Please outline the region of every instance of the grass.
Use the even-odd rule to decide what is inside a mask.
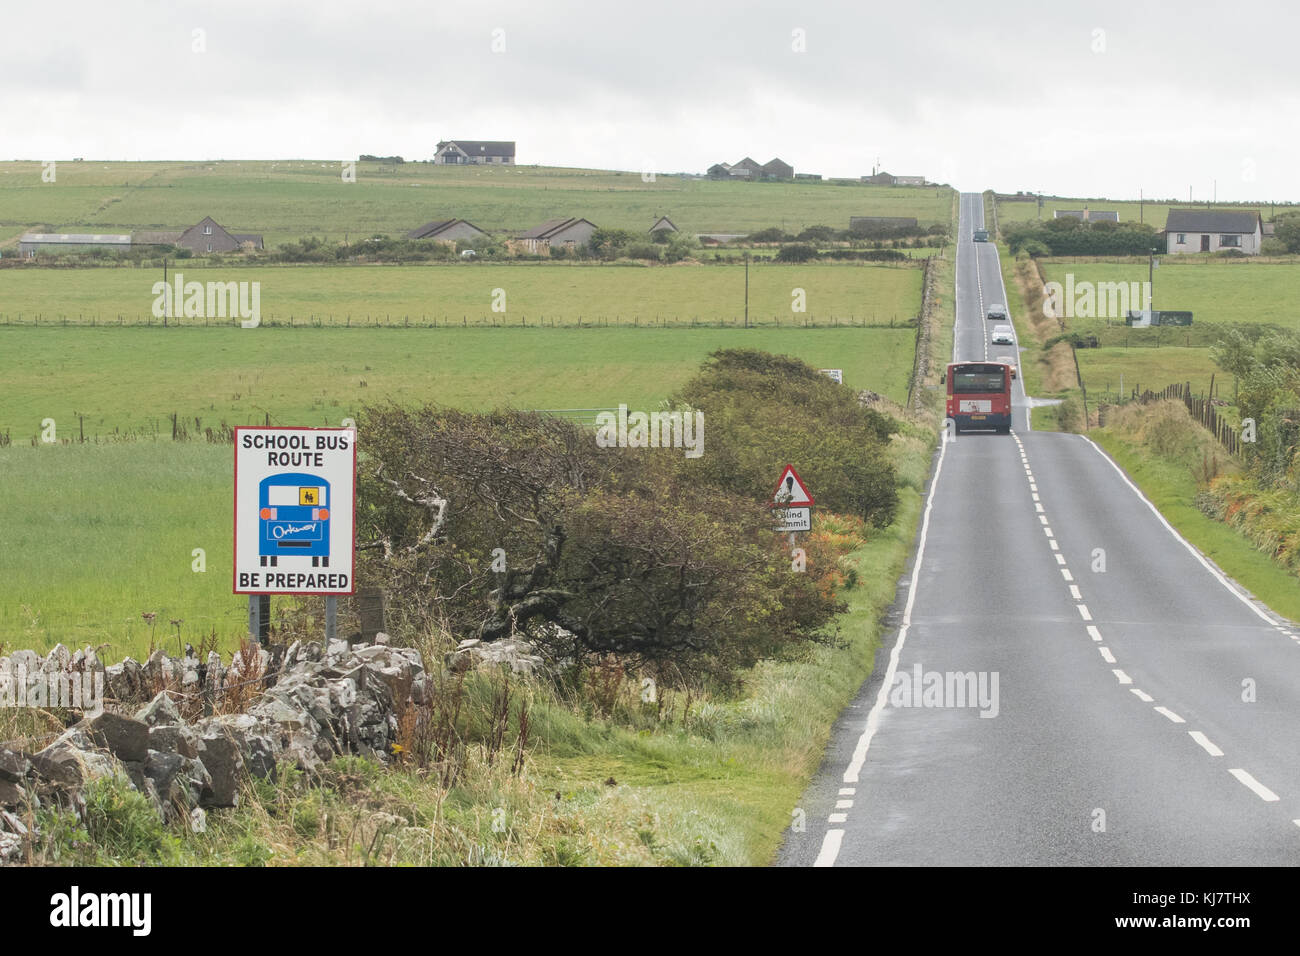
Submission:
[[[1112,428],[1091,430],[1089,436],[1106,450],[1129,475],[1172,525],[1225,572],[1275,611],[1292,620],[1300,620],[1300,593],[1294,574],[1257,549],[1238,531],[1206,515],[1194,505],[1198,487],[1188,461],[1173,461],[1159,456],[1139,442],[1125,437]]]
[[[1218,368],[1210,357],[1208,348],[1166,347],[1158,349],[1136,348],[1131,349],[1115,348],[1081,349],[1077,353],[1083,377],[1088,389],[1090,403],[1106,394],[1118,399],[1122,377],[1124,395],[1129,394],[1134,387],[1159,391],[1170,384],[1189,382],[1197,394],[1208,391],[1211,376],[1215,376],[1216,393],[1231,398],[1231,377]]]
[[[377,324],[497,324],[579,323],[640,324],[742,323],[745,310],[745,270],[743,265],[650,267],[630,265],[491,264],[481,263],[429,266],[283,267],[191,269],[180,262],[169,271],[169,283],[181,272],[186,282],[260,282],[260,310],[264,324]],[[759,263],[749,269],[749,315],[752,323],[792,325],[806,320],[874,323],[905,322],[918,312],[921,280],[920,265],[836,264],[791,265]],[[0,322],[33,322],[39,314],[43,323],[111,324],[153,321],[154,283],[162,281],[162,269],[91,269],[69,270],[19,269],[4,273],[5,295]],[[794,289],[806,291],[806,312],[792,313]],[[202,318],[189,318],[179,324],[204,325]],[[493,312],[494,302],[504,301],[505,312]],[[234,325],[214,317],[211,324]]]
[[[914,427],[894,441],[899,471],[905,481],[898,518],[843,559],[856,566],[858,584],[844,595],[850,609],[838,622],[840,642],[815,648],[796,661],[764,663],[750,671],[739,696],[730,698],[665,691],[662,710],[639,702],[640,685],[632,674],[621,679],[617,706],[606,716],[591,712],[590,698],[567,696],[544,684],[512,682],[512,699],[527,705],[530,733],[523,773],[512,775],[508,751],[517,743],[518,703],[513,706],[504,749],[495,754],[484,742],[487,715],[506,685],[500,678],[480,672],[467,679],[457,729],[466,749],[462,771],[453,786],[443,789],[438,776],[398,762],[390,770],[358,757],[337,758],[317,786],[290,769],[275,783],[251,782],[238,809],[209,812],[205,834],[193,834],[179,823],[160,829],[121,784],[96,784],[91,825],[102,837],[89,842],[81,827],[43,810],[42,827],[53,835],[42,848],[45,860],[85,864],[284,865],[763,865],[771,862],[807,784],[821,762],[832,724],[871,672],[883,610],[892,601],[916,528],[933,435]]]
[[[1222,323],[1268,323],[1300,329],[1300,262],[1293,259],[1264,260],[1252,259],[1231,260],[1162,256],[1160,267],[1155,270],[1153,295],[1155,308],[1193,311],[1193,327]],[[1065,285],[1067,274],[1073,274],[1076,289],[1080,282],[1146,282],[1149,272],[1146,260],[1123,262],[1071,262],[1060,259],[1043,260],[1047,279]],[[1123,325],[1123,315],[1111,321]],[[1130,307],[1139,310],[1143,304],[1137,303]],[[1172,333],[1181,334],[1181,329],[1170,329]]]
[[[555,217],[582,216],[601,226],[647,231],[658,216],[669,215],[680,230],[691,233],[744,233],[772,226],[796,233],[813,224],[847,228],[850,215],[915,216],[921,225],[948,224],[951,190],[945,187],[900,187],[834,183],[728,182],[660,174],[647,184],[640,173],[529,166],[448,167],[412,162],[397,167],[358,162],[355,183],[343,183],[339,161],[287,161],[147,162],[59,162],[54,183],[41,182],[42,165],[35,162],[0,162],[0,230],[19,232],[47,224],[56,231],[129,232],[135,229],[182,229],[210,215],[231,231],[262,233],[268,247],[312,234],[333,240],[377,234],[400,235],[429,220],[462,217],[489,231],[514,233]]]
[[[338,424],[364,403],[433,401],[457,407],[484,408],[500,405],[544,409],[654,406],[690,377],[708,353],[722,347],[744,346],[795,355],[816,366],[843,368],[846,385],[878,391],[900,402],[905,399],[915,336],[914,328],[598,329],[229,329],[65,328],[0,327],[0,353],[23,356],[0,381],[0,428],[20,443],[37,435],[45,418],[54,418],[59,440],[111,436],[117,430],[169,435],[173,411],[192,428],[264,422],[301,425]]]
[[[0,551],[0,580],[6,581],[0,611],[0,642],[42,650],[59,641],[71,645],[112,641],[115,655],[148,651],[149,635],[140,613],[158,613],[158,638],[170,635],[168,620],[181,617],[186,640],[215,627],[228,649],[245,626],[246,602],[230,594],[231,447],[170,440],[170,411],[192,426],[260,422],[336,425],[366,401],[434,402],[479,410],[505,404],[528,408],[654,407],[693,374],[708,353],[722,347],[746,346],[795,355],[819,367],[842,367],[845,383],[905,402],[915,339],[914,329],[525,329],[378,330],[312,329],[124,329],[0,328],[0,351],[24,357],[0,383],[0,431],[8,430],[16,443],[0,450],[0,523],[8,546]],[[115,429],[160,436],[155,440],[94,444],[95,436],[111,436]],[[31,447],[45,417],[55,419],[57,445]],[[206,550],[207,572],[191,571],[194,548]],[[78,443],[81,411],[88,443]]]

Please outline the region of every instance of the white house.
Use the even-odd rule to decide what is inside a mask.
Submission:
[[[1263,234],[1262,220],[1256,212],[1226,212],[1192,209],[1172,209],[1169,214],[1166,225],[1167,254],[1216,252],[1222,250],[1236,249],[1247,255],[1259,255]]]

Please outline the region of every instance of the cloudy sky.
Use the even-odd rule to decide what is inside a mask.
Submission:
[[[967,189],[1039,190],[1077,196],[1208,198],[1300,200],[1300,76],[1292,58],[1300,12],[1287,2],[1218,3],[866,2],[653,2],[327,0],[63,1],[6,5],[0,39],[0,159],[354,158],[361,152],[427,159],[441,138],[515,139],[521,164],[701,172],[713,162],[780,157],[802,171],[842,177],[869,173],[876,161],[893,173],[922,175]]]

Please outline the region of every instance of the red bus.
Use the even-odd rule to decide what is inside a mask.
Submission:
[[[1012,370],[1009,365],[995,362],[961,362],[948,364],[945,375],[947,390],[947,416],[953,420],[957,431],[986,429],[1007,435],[1011,428],[1011,392]]]

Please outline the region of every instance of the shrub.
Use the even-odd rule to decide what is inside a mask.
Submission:
[[[774,259],[779,262],[791,262],[796,263],[805,262],[817,258],[817,252],[814,247],[804,244],[783,245]]]

